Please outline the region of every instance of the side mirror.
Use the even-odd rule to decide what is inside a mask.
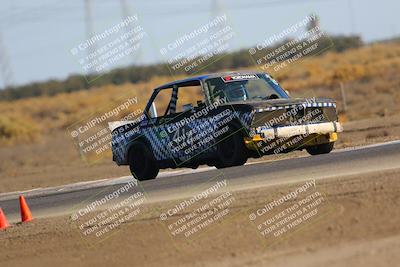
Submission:
[[[197,106],[200,107],[204,107],[205,105],[206,104],[202,101],[198,100],[197,102]]]
[[[151,105],[149,110],[149,114],[151,118],[155,118],[158,117],[156,106],[154,102],[153,101],[152,105]]]

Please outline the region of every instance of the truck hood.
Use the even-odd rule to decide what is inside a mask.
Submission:
[[[300,121],[307,122],[322,122],[335,121],[337,120],[336,107],[336,103],[333,99],[323,98],[291,98],[289,99],[279,99],[251,102],[241,102],[244,104],[239,104],[247,107],[251,107],[255,112],[252,126],[255,127],[261,126],[266,124],[276,126],[282,126],[289,125],[295,122],[299,123]],[[303,108],[295,110],[300,106],[305,107]],[[297,113],[293,113],[294,110]]]
[[[309,105],[316,105],[316,106],[320,105],[322,106],[328,104],[336,104],[335,100],[327,98],[291,98],[287,99],[275,99],[271,100],[255,101],[245,101],[228,103],[232,105],[237,104],[244,104],[249,105],[257,109],[269,108],[274,107],[282,107],[296,105],[308,104]]]

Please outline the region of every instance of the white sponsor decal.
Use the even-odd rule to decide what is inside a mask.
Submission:
[[[242,75],[231,75],[222,77],[223,81],[226,82],[230,82],[242,80],[247,80],[258,79],[258,76],[254,74],[244,74]]]

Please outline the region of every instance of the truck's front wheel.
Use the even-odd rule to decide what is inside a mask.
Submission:
[[[214,165],[218,169],[227,167],[236,166],[240,166],[245,164],[248,158],[247,156],[248,152],[245,146],[243,138],[241,132],[236,130],[237,129],[232,129],[231,131],[229,136],[225,136],[223,139],[218,142],[217,147],[217,154],[218,158]],[[236,132],[233,135],[232,132]]]
[[[159,169],[156,163],[153,155],[149,149],[141,142],[135,142],[131,147],[129,151],[129,164],[130,170],[133,176],[140,181],[154,179],[158,175]]]
[[[333,149],[334,145],[334,142],[330,142],[330,143],[321,144],[312,146],[306,148],[307,152],[311,155],[317,155],[330,153]]]

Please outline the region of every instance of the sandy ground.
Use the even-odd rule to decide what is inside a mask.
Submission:
[[[141,207],[141,213],[132,220],[125,222],[104,238],[97,239],[82,235],[74,222],[69,217],[60,217],[36,220],[30,223],[14,226],[0,233],[0,266],[119,266],[123,265],[136,266],[331,266],[396,266],[400,260],[400,224],[400,211],[398,207],[400,203],[400,169],[390,171],[370,173],[362,176],[350,176],[318,181],[315,188],[303,194],[319,192],[323,197],[323,202],[317,207],[318,213],[278,236],[270,235],[263,237],[257,229],[260,217],[253,222],[249,221],[249,214],[278,199],[302,185],[296,184],[259,188],[255,190],[230,192],[234,200],[229,207],[229,215],[199,231],[195,236],[172,236],[167,227],[168,223],[161,221],[159,217],[161,211],[173,207],[176,203],[164,202],[151,204]],[[292,206],[297,200],[292,199],[277,207],[275,214]],[[191,212],[190,208],[176,214],[168,219],[175,220]]]
[[[80,158],[79,154],[71,140],[64,132],[60,133],[54,133],[43,140],[35,144],[6,147],[0,148],[0,193],[15,191],[29,190],[34,188],[54,186],[68,184],[76,182],[87,181],[130,175],[128,168],[124,166],[119,167],[113,163],[110,157],[106,157],[98,162],[89,164]],[[334,147],[339,148],[369,144],[386,141],[400,139],[400,116],[394,117],[382,117],[372,118],[361,121],[349,122],[344,125],[345,132],[339,135],[339,140]],[[256,161],[265,161],[309,155],[305,152],[298,152],[273,156],[266,156],[258,160],[250,159],[249,162]]]

